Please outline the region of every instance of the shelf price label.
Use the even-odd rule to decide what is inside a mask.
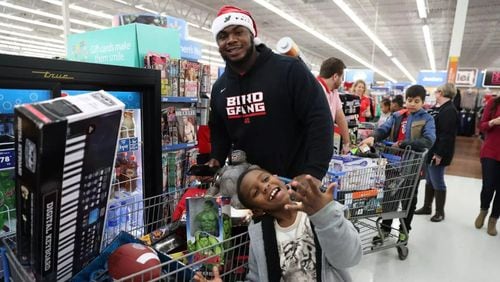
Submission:
[[[15,153],[13,149],[11,150],[0,151],[0,169],[14,168],[15,164],[15,159],[14,155]]]

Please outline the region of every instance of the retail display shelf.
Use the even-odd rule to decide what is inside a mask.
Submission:
[[[198,97],[177,97],[173,96],[171,97],[162,97],[161,100],[163,102],[184,103],[193,103],[198,102]]]
[[[191,149],[197,146],[196,145],[196,144],[183,143],[181,144],[167,145],[162,147],[162,151],[164,152],[180,150],[185,149]]]

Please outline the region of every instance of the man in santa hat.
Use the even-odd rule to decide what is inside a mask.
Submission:
[[[326,173],[333,151],[332,129],[333,123],[327,101],[323,91],[313,75],[302,62],[297,59],[275,54],[257,38],[257,28],[254,20],[249,12],[233,6],[223,6],[212,23],[212,31],[222,57],[226,63],[225,72],[215,83],[212,89],[211,100],[210,126],[212,150],[209,165],[218,166],[224,163],[231,149],[245,151],[248,162],[259,166],[274,174],[293,179],[306,184],[305,175],[311,175],[315,181],[320,181]]]

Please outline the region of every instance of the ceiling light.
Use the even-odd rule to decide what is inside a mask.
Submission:
[[[261,0],[255,0],[253,1],[273,12],[300,28],[314,36],[327,44],[340,51],[365,66],[371,69],[385,78],[393,82],[397,81],[384,72],[375,67],[350,51],[346,48],[343,47],[328,37],[308,26],[276,7],[272,5],[268,2]]]
[[[55,43],[64,44],[64,41],[62,40],[54,39],[43,37],[26,34],[13,31],[3,30],[0,29],[0,33],[12,35],[27,38],[34,39],[42,41],[51,42]]]
[[[201,50],[203,54],[204,53],[216,56],[220,56],[220,53],[216,51],[212,51],[207,49],[203,49]]]
[[[60,52],[64,53],[66,51],[63,49],[57,49],[50,47],[34,45],[27,45],[26,43],[18,42],[7,40],[2,40],[1,42],[2,44],[6,44],[14,46],[25,47],[32,47],[37,49],[46,51],[55,52],[59,53]]]
[[[14,41],[22,43],[26,43],[31,45],[34,46],[40,46],[49,47],[54,49],[58,49],[62,51],[64,51],[64,46],[60,45],[42,42],[38,42],[36,41],[8,36],[0,35],[0,39],[6,39],[4,40]]]
[[[208,61],[211,61],[219,63],[225,63],[223,59],[219,58],[216,58],[205,55],[202,55],[201,58]]]
[[[0,6],[2,6],[34,14],[63,21],[63,17],[62,16],[33,9],[16,5],[10,3],[4,2],[0,2]],[[70,22],[81,25],[95,28],[99,29],[103,29],[107,27],[100,25],[80,20],[74,19],[70,19]]]
[[[409,78],[412,83],[416,83],[416,81],[415,79],[409,72],[399,61],[396,57],[392,57],[391,59],[394,64]]]
[[[354,12],[353,10],[349,8],[347,4],[342,0],[333,0],[333,1],[357,26],[377,45],[386,55],[386,56],[391,57],[392,55],[391,51],[384,45],[381,41],[365,24]]]
[[[85,8],[78,6],[74,4],[69,5],[69,7],[70,9],[78,11],[92,15],[103,18],[108,19],[112,19],[114,18],[113,15],[108,14],[90,9]],[[43,1],[52,4],[60,6],[62,6],[62,1],[56,0],[41,0]]]
[[[206,40],[194,37],[189,36],[187,39],[193,41],[207,45],[217,48],[218,48],[217,44],[211,41]]]
[[[431,70],[434,71],[436,70],[435,59],[434,54],[433,45],[430,32],[429,26],[427,24],[422,27],[423,29],[424,39],[427,52],[430,64]]]
[[[6,27],[9,28],[17,29],[25,31],[30,31],[30,32],[34,30],[31,28],[26,27],[22,26],[15,25],[11,24],[3,23],[0,22],[0,26]]]
[[[425,0],[416,0],[418,12],[419,18],[424,19],[422,18],[427,18],[427,11],[426,7]]]
[[[189,22],[187,22],[188,25],[199,29],[207,31],[211,33],[212,32],[211,29],[210,29],[206,27],[202,26]]]
[[[128,5],[132,5],[127,2],[122,0],[121,0],[113,0],[113,1],[123,4]]]
[[[143,7],[145,6],[139,5],[135,5],[134,7],[141,10],[154,14],[159,14],[159,12]]]
[[[0,48],[6,48],[14,50],[24,50],[32,52],[37,52],[37,53],[53,55],[59,55],[63,53],[61,53],[50,51],[40,50],[36,48],[24,47],[0,43]]]
[[[14,20],[31,24],[36,25],[47,27],[55,29],[63,30],[64,28],[63,26],[59,25],[51,24],[43,22],[32,20],[21,17],[11,15],[3,14],[5,13],[0,13],[0,17],[6,18],[12,20]],[[75,33],[80,33],[84,32],[83,30],[73,29],[70,30]]]

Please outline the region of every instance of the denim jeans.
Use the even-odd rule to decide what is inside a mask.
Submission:
[[[426,182],[432,184],[432,187],[436,190],[446,191],[446,185],[444,180],[444,176],[445,166],[438,166],[427,164],[426,165]]]

